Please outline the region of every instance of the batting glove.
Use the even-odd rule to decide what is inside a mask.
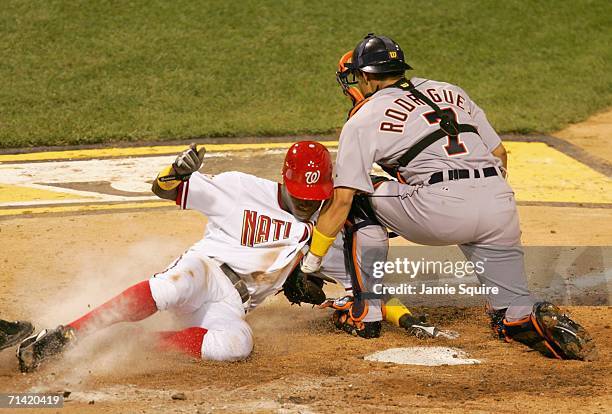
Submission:
[[[302,261],[301,266],[301,271],[307,274],[315,272],[319,270],[321,266],[322,261],[322,257],[317,256],[313,254],[309,251],[306,255]]]
[[[187,150],[180,153],[173,164],[173,167],[177,174],[183,176],[187,176],[192,174],[200,169],[203,163],[204,157],[206,152],[205,147],[201,147],[198,151],[196,144],[192,143]]]

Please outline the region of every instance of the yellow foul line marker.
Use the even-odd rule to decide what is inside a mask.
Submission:
[[[85,149],[75,150],[38,152],[18,154],[8,154],[0,155],[0,163],[5,162],[50,161],[57,160],[103,158],[137,156],[166,155],[175,154],[185,149],[187,145],[175,145],[173,146],[156,146],[113,148]],[[206,148],[208,152],[221,152],[250,150],[273,149],[287,149],[294,142],[279,142],[277,143],[254,143],[220,144],[203,144]],[[338,141],[319,141],[323,144],[329,147],[338,147]]]

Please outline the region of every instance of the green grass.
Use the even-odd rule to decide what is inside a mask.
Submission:
[[[256,0],[218,1],[25,1],[3,0],[0,13],[0,147],[78,144],[118,141],[149,141],[211,136],[280,135],[333,132],[342,126],[348,103],[336,85],[334,75],[337,59],[370,31],[387,34],[403,46],[409,63],[416,68],[412,75],[460,84],[483,109],[500,132],[549,132],[612,105],[611,47],[612,5],[608,0],[503,1],[384,1],[345,3],[315,0],[277,1]]]

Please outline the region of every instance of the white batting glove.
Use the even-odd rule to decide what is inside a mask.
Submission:
[[[309,252],[308,252],[302,261],[301,266],[301,271],[307,274],[315,272],[319,270],[321,266],[322,261],[322,257],[317,256]]]

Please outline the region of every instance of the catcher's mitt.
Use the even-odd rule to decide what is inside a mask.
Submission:
[[[301,305],[301,302],[316,305],[320,305],[327,299],[323,290],[324,282],[336,283],[334,280],[318,272],[308,274],[301,272],[299,265],[289,276],[284,283],[282,291],[291,303]]]

